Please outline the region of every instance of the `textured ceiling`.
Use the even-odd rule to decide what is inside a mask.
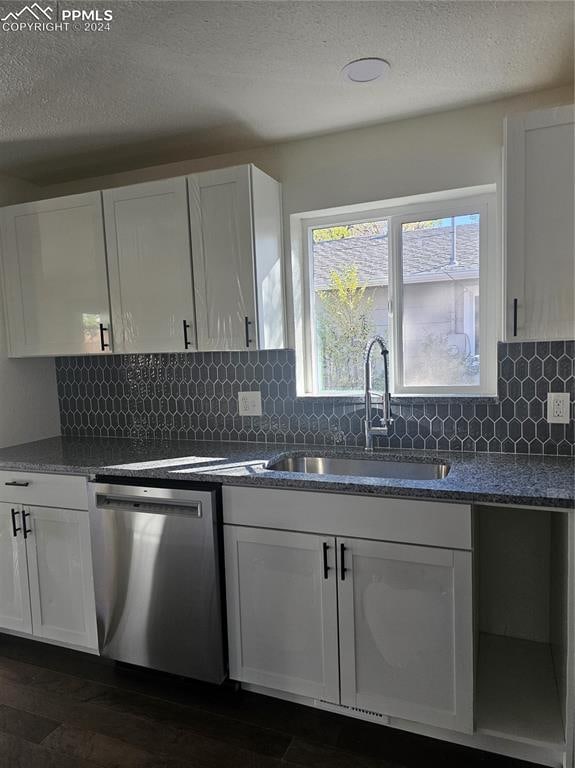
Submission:
[[[364,1],[236,2],[108,2],[115,15],[109,32],[34,33],[0,32],[0,171],[41,183],[222,152],[373,123],[569,83],[573,73],[573,3],[560,0],[533,2],[460,0],[456,2]],[[352,58],[379,55],[391,61],[391,74],[384,80],[365,85],[347,84],[340,75],[341,67]],[[22,6],[0,0],[0,15]],[[73,6],[61,1],[60,9]]]

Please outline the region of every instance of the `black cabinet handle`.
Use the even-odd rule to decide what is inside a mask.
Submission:
[[[513,336],[515,337],[517,336],[518,316],[518,299],[514,297],[513,302]]]
[[[23,531],[24,539],[27,539],[28,535],[32,532],[32,529],[27,529],[26,522],[26,517],[30,517],[30,513],[23,511],[22,513]]]
[[[340,566],[341,580],[345,582],[345,574],[347,570],[345,566],[345,553],[346,549],[343,543],[340,546]]]
[[[183,324],[184,346],[186,350],[191,346],[191,342],[189,341],[188,332],[190,326],[189,324],[184,318],[183,323]]]
[[[17,533],[22,530],[22,528],[16,525],[16,516],[20,514],[18,510],[14,509],[11,509],[12,528],[14,537],[17,537]]]
[[[5,484],[7,486],[22,487],[26,487],[30,485],[29,481],[6,481]]]
[[[245,335],[246,347],[249,347],[253,340],[250,337],[250,325],[252,324],[248,317],[246,315],[245,320]]]
[[[328,579],[329,571],[331,569],[328,564],[328,550],[330,549],[329,545],[325,542],[322,543],[323,557],[323,571],[324,579]]]
[[[104,333],[110,330],[109,329],[109,328],[104,326],[104,324],[100,323],[99,326],[100,333],[100,337],[101,351],[105,351],[106,348],[109,348],[109,344],[105,342],[105,338]]]

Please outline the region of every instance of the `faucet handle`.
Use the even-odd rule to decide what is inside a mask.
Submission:
[[[381,398],[382,402],[385,398],[385,393],[374,390],[370,390],[370,395],[373,396]]]

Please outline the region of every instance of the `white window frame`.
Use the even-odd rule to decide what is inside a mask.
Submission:
[[[464,324],[465,334],[469,340],[470,353],[474,356],[479,354],[480,350],[476,348],[475,337],[475,309],[476,299],[479,298],[479,286],[471,290],[467,289],[464,298],[464,316],[463,320]],[[479,322],[481,332],[481,321],[480,324]]]
[[[499,243],[497,213],[497,197],[495,185],[484,186],[418,196],[386,203],[360,205],[320,212],[294,215],[292,222],[292,240],[300,227],[298,247],[292,248],[294,287],[294,316],[296,328],[296,349],[298,368],[298,396],[345,398],[360,396],[360,391],[319,392],[317,379],[314,304],[312,300],[313,284],[312,231],[317,228],[382,220],[388,220],[389,296],[389,330],[394,342],[390,378],[391,391],[394,396],[425,397],[497,397],[497,345],[501,300],[501,285],[499,265]],[[402,320],[403,298],[401,268],[401,225],[408,222],[474,214],[480,214],[480,231],[479,311],[480,323],[479,341],[480,369],[480,383],[475,386],[456,387],[448,386],[409,387],[403,383],[403,335]],[[298,323],[297,306],[300,310],[301,319]]]

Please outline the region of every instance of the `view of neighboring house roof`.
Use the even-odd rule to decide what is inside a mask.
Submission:
[[[416,280],[418,276],[445,274],[447,280],[471,276],[469,272],[479,274],[479,225],[475,223],[459,224],[456,229],[455,250],[456,260],[452,262],[453,229],[449,226],[404,231],[403,236],[403,253],[404,277],[405,281]],[[347,265],[354,264],[358,267],[360,284],[371,286],[388,285],[388,234],[360,236],[313,243],[314,283],[316,291],[329,288],[331,271],[340,271]]]

